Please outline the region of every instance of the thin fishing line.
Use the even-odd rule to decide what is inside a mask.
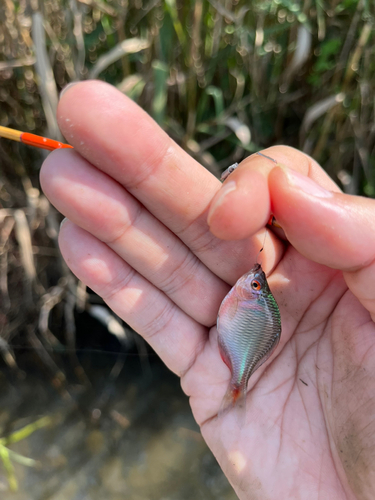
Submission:
[[[263,244],[257,255],[256,259],[256,263],[260,264],[260,265],[262,264],[258,262],[258,260],[259,256],[264,249],[265,244],[268,233],[268,229],[266,228],[265,236],[264,237]]]
[[[278,162],[274,159],[262,153],[258,152],[256,152],[256,154],[266,158],[277,164]]]

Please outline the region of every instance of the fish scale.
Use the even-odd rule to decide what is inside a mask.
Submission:
[[[219,347],[222,358],[231,371],[231,378],[227,392],[224,397],[221,409],[221,413],[237,404],[244,404],[248,380],[255,370],[261,366],[270,356],[274,351],[279,341],[281,332],[281,320],[278,306],[269,288],[265,274],[262,269],[260,264],[256,264],[253,269],[240,278],[224,299],[219,310],[217,325]]]

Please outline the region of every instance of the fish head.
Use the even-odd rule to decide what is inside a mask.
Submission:
[[[237,296],[241,299],[249,300],[253,299],[254,300],[267,296],[271,293],[267,281],[266,276],[260,264],[255,264],[253,268],[247,273],[238,280],[235,286]]]

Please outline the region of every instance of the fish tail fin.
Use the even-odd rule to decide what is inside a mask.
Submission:
[[[221,404],[218,414],[219,417],[234,409],[236,409],[241,415],[241,420],[245,421],[246,413],[246,396],[247,394],[246,389],[246,385],[243,384],[239,385],[235,385],[232,383],[230,383],[226,393]]]

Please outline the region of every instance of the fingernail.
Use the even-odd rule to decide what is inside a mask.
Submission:
[[[289,168],[283,167],[282,168],[287,177],[290,184],[295,187],[299,189],[305,193],[319,198],[328,198],[333,197],[333,193],[323,188],[306,176],[301,174],[298,172]]]
[[[220,190],[214,202],[212,203],[207,217],[207,222],[210,226],[210,222],[214,213],[217,209],[223,202],[227,194],[235,190],[236,188],[236,182],[234,181],[229,181],[224,184]]]
[[[60,230],[61,230],[63,225],[64,225],[67,220],[66,216],[61,222],[60,225]]]
[[[60,100],[61,98],[65,92],[73,86],[79,83],[78,81],[76,82],[72,82],[68,84],[61,90],[59,98]]]

